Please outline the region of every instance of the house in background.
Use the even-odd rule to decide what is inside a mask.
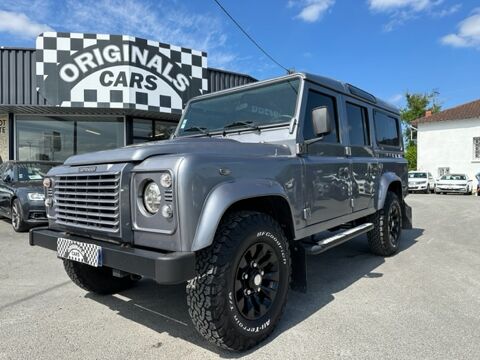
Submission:
[[[448,173],[465,173],[477,184],[475,175],[480,173],[480,100],[478,100],[433,114],[427,112],[425,116],[415,121],[418,130],[417,135],[417,166],[418,170],[430,171],[436,178]]]

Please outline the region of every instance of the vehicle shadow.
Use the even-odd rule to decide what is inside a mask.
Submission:
[[[279,325],[267,342],[273,341],[278,335],[306,319],[334,300],[334,295],[364,277],[377,278],[384,275],[373,270],[385,262],[384,258],[373,255],[369,252],[366,235],[345,243],[320,255],[309,257],[307,261],[308,285],[308,293],[290,292],[286,310]],[[234,353],[222,350],[204,340],[196,331],[189,317],[185,297],[185,284],[166,286],[161,286],[150,280],[142,280],[136,287],[112,296],[101,296],[88,293],[84,296],[105,305],[116,312],[121,316],[147,327],[159,333],[167,332],[171,337],[177,337],[214,352],[223,358],[238,358],[250,353],[256,352],[257,347],[245,353]],[[417,238],[423,234],[423,229],[403,230],[400,252],[405,251],[417,242]],[[156,341],[152,338],[152,347],[158,347]]]

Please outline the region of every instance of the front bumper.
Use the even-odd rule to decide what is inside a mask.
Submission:
[[[39,225],[48,223],[48,218],[47,220],[45,206],[43,201],[29,201],[22,203],[23,220],[28,224],[33,226],[35,225]]]
[[[91,239],[45,228],[39,228],[30,230],[29,239],[30,246],[38,246],[57,251],[57,239],[60,237],[67,238],[76,241],[98,245],[102,248],[102,254],[103,266],[115,269],[153,279],[160,284],[173,284],[180,283],[193,278],[195,275],[195,254],[192,252],[178,252],[162,253],[155,251],[123,246],[106,242]]]
[[[457,187],[439,186],[437,185],[436,187],[437,191],[441,192],[454,193],[465,193],[469,191],[468,187]]]
[[[414,185],[409,184],[408,186],[408,190],[411,191],[418,191],[427,190],[428,184],[424,184]]]

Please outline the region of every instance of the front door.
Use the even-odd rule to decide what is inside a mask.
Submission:
[[[10,214],[10,207],[11,191],[10,184],[3,181],[4,177],[7,173],[11,176],[13,181],[13,172],[11,168],[11,165],[7,164],[3,164],[0,168],[0,212],[2,215],[9,216]]]
[[[305,169],[305,189],[306,209],[311,214],[307,218],[307,226],[349,214],[353,211],[350,204],[351,186],[350,161],[346,156],[345,147],[342,143],[339,128],[337,101],[336,95],[325,90],[318,91],[311,89],[309,92],[304,115],[303,136],[306,141],[315,141],[308,144],[304,155]],[[311,116],[312,110],[319,107],[327,107],[332,124],[332,132],[317,139],[314,133]]]

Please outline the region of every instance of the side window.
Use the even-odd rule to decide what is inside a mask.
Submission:
[[[331,143],[339,143],[338,132],[338,120],[336,108],[336,103],[334,98],[330,96],[319,93],[315,91],[309,91],[306,108],[305,118],[304,125],[304,136],[305,140],[316,138],[313,128],[311,115],[313,110],[318,107],[327,107],[332,124],[332,130],[329,134],[324,136],[322,142]]]
[[[7,175],[9,175],[12,180],[14,179],[14,174],[12,165],[7,165],[5,169],[4,170],[3,177]]]
[[[374,115],[374,119],[376,136],[377,144],[381,146],[392,147],[400,147],[400,137],[399,124],[398,119],[375,110]]]
[[[370,145],[369,133],[368,122],[368,116],[367,109],[363,107],[349,103],[346,104],[347,114],[347,118],[350,143],[353,146],[357,145],[358,146]]]

